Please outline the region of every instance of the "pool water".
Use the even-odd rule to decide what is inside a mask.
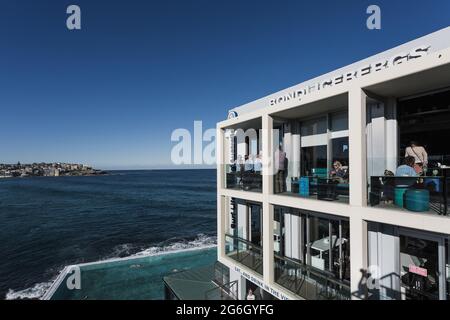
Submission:
[[[205,248],[168,253],[149,256],[124,259],[86,264],[79,265],[80,269],[81,288],[69,290],[67,286],[67,281],[70,276],[66,274],[56,290],[50,298],[52,300],[151,300],[164,299],[164,287],[162,278],[170,273],[195,268],[211,265],[217,260],[217,252],[216,247]]]

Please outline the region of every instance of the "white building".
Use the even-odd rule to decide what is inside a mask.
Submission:
[[[249,288],[266,298],[295,299],[450,299],[450,219],[447,215],[448,171],[450,165],[450,32],[450,27],[231,110],[228,119],[217,124],[218,260],[228,268],[223,277],[230,283],[237,283],[239,299],[245,299]],[[420,154],[416,158],[418,172],[422,161],[422,177],[390,176],[405,159],[405,150],[412,140],[417,141],[412,151]],[[263,161],[262,171],[255,170],[258,153]],[[424,146],[428,154],[428,160],[420,151],[419,145]],[[336,173],[333,165],[337,160],[342,165]],[[284,153],[287,159],[281,163]]]

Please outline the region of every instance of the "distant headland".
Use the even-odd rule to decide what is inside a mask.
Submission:
[[[106,171],[95,169],[89,166],[81,164],[61,163],[44,163],[22,164],[20,162],[16,164],[0,164],[0,178],[27,177],[33,177],[44,176],[48,177],[71,176],[87,176],[102,175],[109,174]]]

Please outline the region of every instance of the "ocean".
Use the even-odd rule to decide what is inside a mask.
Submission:
[[[0,219],[1,223],[0,242],[0,299],[40,298],[63,268],[67,265],[167,251],[179,251],[183,249],[209,247],[216,242],[216,170],[146,170],[142,171],[111,171],[111,175],[79,177],[43,177],[4,179],[0,180]]]

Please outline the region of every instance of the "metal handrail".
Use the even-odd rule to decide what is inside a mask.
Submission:
[[[253,243],[248,240],[238,237],[239,236],[234,236],[229,234],[225,234],[225,237],[228,237],[243,243],[253,247],[259,250],[260,251],[262,251],[262,247],[259,246]]]
[[[205,292],[205,298],[207,301],[212,292],[219,291],[220,291],[221,295],[221,297],[223,297],[223,293],[225,293],[227,297],[231,298],[233,300],[238,300],[237,294],[238,284],[238,280],[235,280],[225,284],[221,284],[215,283],[218,287],[210,289]]]
[[[225,238],[230,238],[234,241],[237,241],[236,250],[236,256],[231,258],[245,265],[255,271],[261,273],[258,269],[262,262],[263,252],[261,247],[252,243],[249,241],[236,236],[232,236],[228,234],[225,234]],[[251,266],[247,265],[244,261],[250,255],[252,262]],[[247,250],[240,250],[240,245],[241,243],[247,246]],[[255,260],[256,257],[256,262]]]
[[[301,268],[319,277],[327,276],[332,277],[335,275],[333,273],[326,270],[322,270],[306,264],[298,260],[291,258],[274,254],[274,257],[277,259],[286,261],[297,265]],[[339,285],[346,286],[350,289],[350,285],[349,283],[345,283],[345,280],[341,281],[340,280],[330,279],[330,281],[334,282]]]
[[[348,291],[350,294],[350,286],[348,282],[343,281],[332,278],[334,275],[330,272],[318,269],[312,266],[304,264],[303,262],[287,257],[282,256],[275,254],[275,260],[279,260],[287,262],[292,264],[302,270],[301,275],[301,280],[306,280],[314,281],[317,289],[318,289],[320,284],[327,289],[327,292],[330,287],[329,283],[336,286],[341,288],[345,291]],[[325,281],[325,285],[313,279],[308,275],[312,275],[311,274]],[[346,295],[339,293],[340,296],[346,296]],[[279,267],[283,268],[282,266]]]

